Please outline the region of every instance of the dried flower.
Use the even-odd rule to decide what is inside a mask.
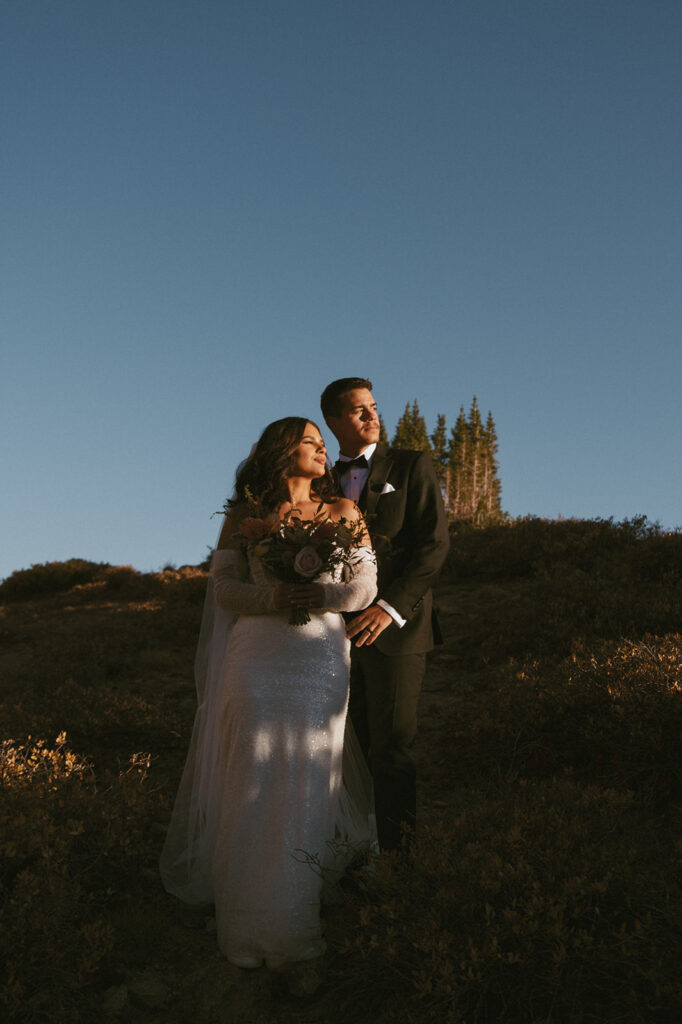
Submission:
[[[256,541],[262,539],[269,531],[267,524],[263,519],[252,517],[245,517],[240,524],[239,531],[242,536],[250,541]]]

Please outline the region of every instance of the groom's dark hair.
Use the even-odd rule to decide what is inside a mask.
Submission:
[[[352,390],[363,389],[372,390],[372,382],[367,379],[356,377],[348,377],[335,380],[326,387],[321,396],[321,408],[325,421],[330,416],[338,417],[341,413],[343,396]]]

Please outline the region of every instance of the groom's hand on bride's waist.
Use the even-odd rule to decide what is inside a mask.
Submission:
[[[393,621],[392,617],[379,605],[372,605],[359,614],[347,623],[346,632],[347,639],[353,640],[356,646],[370,646],[376,639]]]

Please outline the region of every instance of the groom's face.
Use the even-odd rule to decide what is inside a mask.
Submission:
[[[341,452],[350,457],[355,457],[364,451],[368,446],[377,442],[380,434],[380,426],[376,404],[369,389],[353,389],[342,396],[340,416],[329,416],[327,422],[338,440]]]

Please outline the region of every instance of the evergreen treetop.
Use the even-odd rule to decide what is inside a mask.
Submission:
[[[409,401],[402,416],[398,422],[392,443],[394,447],[413,450],[431,450],[425,420],[420,411],[416,397],[410,407]]]
[[[449,459],[448,442],[446,426],[446,415],[439,412],[436,426],[430,437],[432,458],[438,479],[442,485],[445,481]]]

